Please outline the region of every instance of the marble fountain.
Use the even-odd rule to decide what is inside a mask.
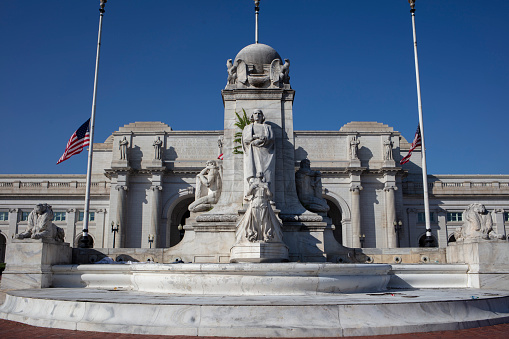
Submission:
[[[50,210],[35,209],[31,218],[35,224],[7,246],[7,268],[2,277],[2,289],[6,291],[6,301],[0,308],[0,318],[39,326],[79,330],[127,333],[202,336],[266,337],[328,337],[402,333],[457,329],[509,322],[508,243],[500,241],[467,241],[447,248],[447,264],[375,264],[354,255],[356,250],[344,247],[334,240],[332,221],[327,216],[328,205],[322,197],[320,173],[311,169],[308,159],[300,161],[300,169],[296,172],[292,109],[294,93],[289,84],[289,61],[283,63],[276,51],[267,45],[253,44],[243,49],[229,66],[228,84],[222,92],[225,106],[223,150],[224,160],[210,160],[196,178],[196,199],[189,207],[191,215],[186,224],[184,239],[176,246],[163,250],[171,260],[162,260],[156,263],[90,264],[74,261],[71,248],[54,237],[59,231],[34,239],[40,218]],[[251,115],[251,122],[242,130],[241,147],[244,154],[235,154],[236,113],[243,109]],[[137,249],[115,249],[134,256]],[[113,251],[88,249],[107,256]],[[351,158],[350,167],[360,166],[358,159]],[[361,227],[354,214],[352,224]],[[175,257],[185,263],[171,263]],[[86,250],[74,249],[75,253]]]

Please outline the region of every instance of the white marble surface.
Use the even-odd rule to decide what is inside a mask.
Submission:
[[[109,332],[151,334],[208,336],[313,337],[388,334],[425,331],[448,330],[496,324],[509,321],[509,292],[469,289],[413,290],[393,290],[382,293],[331,294],[327,293],[310,296],[181,296],[127,291],[110,291],[90,289],[50,289],[10,291],[5,302],[0,308],[0,318],[48,327]]]
[[[163,293],[202,295],[302,295],[329,292],[346,293],[385,290],[389,279],[390,265],[376,264],[342,264],[320,263],[249,263],[227,264],[153,264],[134,263],[118,265],[69,265],[53,266],[53,287],[81,287],[122,290],[130,290]]]

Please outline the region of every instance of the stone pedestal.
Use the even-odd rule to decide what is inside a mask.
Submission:
[[[7,245],[6,254],[6,270],[3,272],[1,284],[2,289],[46,288],[52,286],[52,275],[51,266],[61,264],[71,264],[72,258],[72,250],[69,243],[57,242],[52,240],[36,239],[25,239],[21,240],[15,239]]]
[[[255,243],[246,242],[234,246],[231,250],[230,262],[234,263],[245,262],[281,262],[289,260],[288,253],[288,248],[284,243],[256,242]]]
[[[458,242],[449,244],[446,255],[448,263],[464,263],[469,265],[468,275],[469,279],[469,287],[489,289],[509,290],[509,242],[505,241],[488,240],[477,242]]]

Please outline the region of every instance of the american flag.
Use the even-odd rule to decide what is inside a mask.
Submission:
[[[415,134],[414,139],[412,143],[409,151],[407,155],[401,159],[400,164],[402,165],[410,161],[410,158],[412,153],[415,149],[416,147],[421,146],[421,138],[420,127],[418,126]]]
[[[68,142],[65,150],[63,154],[56,164],[58,164],[68,159],[73,155],[81,153],[84,147],[89,145],[90,139],[90,119],[89,119],[77,129],[70,138]]]

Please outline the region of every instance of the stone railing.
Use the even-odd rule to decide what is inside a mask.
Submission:
[[[460,194],[481,195],[486,194],[505,195],[509,195],[509,181],[493,181],[488,178],[484,180],[478,180],[450,181],[440,180],[429,182],[428,181],[429,193],[435,195],[453,195]],[[404,194],[422,194],[423,190],[423,182],[415,182],[409,181],[402,183],[402,186]]]
[[[86,182],[84,179],[74,180],[50,179],[46,181],[44,177],[39,180],[32,178],[25,180],[17,180],[18,178],[11,180],[5,179],[0,182],[0,195],[23,194],[45,194],[49,193],[54,194],[84,194],[86,187]],[[91,193],[96,194],[109,194],[109,182],[105,181],[96,181],[91,183]]]

